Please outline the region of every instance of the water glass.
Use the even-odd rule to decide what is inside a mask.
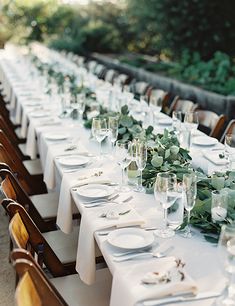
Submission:
[[[178,134],[180,133],[181,129],[182,116],[182,112],[180,111],[173,111],[172,116],[172,124],[174,131]]]
[[[227,196],[224,192],[216,190],[214,191],[212,191],[211,195],[212,195],[211,214],[213,222],[219,222],[224,221],[227,215]]]
[[[105,138],[108,134],[107,122],[106,119],[100,118],[93,118],[92,123],[92,133],[94,137],[98,142],[100,146],[100,160],[102,156],[102,147],[101,143]]]
[[[190,131],[190,147],[192,143],[192,139],[193,131],[197,130],[199,124],[198,113],[196,112],[187,112],[185,113],[184,122],[185,126],[188,131]]]
[[[109,138],[112,145],[112,154],[114,151],[114,146],[116,139],[117,141],[118,134],[119,118],[115,116],[111,117],[109,117],[108,120],[109,137]]]
[[[129,141],[125,142],[121,141],[117,141],[116,143],[115,150],[115,155],[118,165],[121,167],[122,171],[122,177],[121,184],[118,189],[119,192],[126,192],[130,191],[130,187],[126,186],[124,182],[125,168],[129,166],[131,162],[133,157],[132,148],[132,143]]]
[[[136,152],[135,156],[138,169],[140,173],[140,179],[137,186],[134,189],[134,191],[139,192],[145,192],[145,189],[142,184],[142,172],[146,166],[147,160],[147,143],[143,141],[139,141],[139,140],[135,142]]]
[[[151,96],[150,99],[149,103],[151,108],[153,111],[154,124],[157,124],[157,120],[161,111],[162,107],[162,97],[156,96]]]
[[[76,101],[78,105],[79,121],[82,122],[83,112],[84,114],[86,103],[86,97],[85,93],[79,93],[81,94],[77,94],[76,97]]]
[[[193,208],[194,207],[197,194],[197,177],[195,173],[193,172],[182,175],[184,176],[183,177],[183,196],[184,206],[188,214],[187,217],[187,225],[185,229],[185,231],[183,235],[186,238],[191,238],[193,234],[192,234],[190,226],[190,215],[191,211]]]
[[[177,191],[178,195],[176,200],[171,207],[168,208],[167,213],[167,217],[168,227],[174,230],[178,229],[183,222],[184,214],[184,205],[182,197],[183,187],[181,183],[180,182],[177,186]]]
[[[217,305],[235,305],[235,285],[233,281],[235,273],[235,222],[230,224],[224,225],[221,227],[221,231],[217,249],[220,264],[226,277],[228,281],[225,289],[222,296],[217,299]]]
[[[154,187],[154,195],[156,200],[161,202],[160,203],[160,204],[164,211],[164,227],[155,231],[155,234],[159,237],[164,238],[168,238],[174,236],[175,232],[170,228],[168,227],[167,218],[167,209],[173,205],[177,199],[178,197],[177,186],[177,182],[176,175],[172,173],[162,172],[163,173],[158,173]]]
[[[225,139],[225,150],[226,156],[228,160],[229,164],[229,170],[235,170],[235,134],[226,134]]]

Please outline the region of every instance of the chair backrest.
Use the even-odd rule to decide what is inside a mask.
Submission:
[[[21,160],[14,151],[10,149],[9,152],[1,143],[0,145],[0,161],[3,162],[8,165],[9,168],[15,173],[16,173],[21,185],[28,194],[34,194],[38,187],[39,186],[34,186],[34,181],[28,172]]]
[[[0,142],[7,150],[7,151],[11,150],[10,151],[14,150],[17,155],[21,160],[25,159],[25,157],[20,150],[17,144],[14,143],[10,141],[11,137],[12,136],[7,135],[0,127]]]
[[[28,212],[31,217],[34,221],[38,228],[43,232],[51,230],[52,228],[51,224],[45,222],[27,194],[21,186],[16,178],[13,174],[13,173],[8,170],[5,169],[3,170],[4,169],[0,170],[0,176],[2,180],[1,187],[4,194],[6,198],[11,199],[14,201],[21,203]]]
[[[33,267],[39,275],[46,283],[49,287],[52,292],[53,290],[55,294],[62,303],[66,303],[65,302],[63,298],[56,288],[50,281],[47,276],[32,256],[30,252],[26,251],[25,249],[19,248],[15,248],[11,253],[11,261],[16,268],[15,264],[17,260],[18,264],[21,260],[22,263],[22,260],[26,262],[30,262]],[[19,264],[17,268],[18,276],[22,278],[23,272],[26,270],[21,268],[23,267],[22,265],[20,268]]]
[[[118,72],[113,69],[111,69],[107,70],[107,71],[104,78],[105,81],[110,83],[113,84],[113,81],[116,75],[117,77],[118,73]]]
[[[149,102],[150,106],[152,104],[154,105],[155,100],[161,100],[162,104],[162,109],[164,112],[167,106],[168,108],[168,104],[170,96],[168,92],[165,91],[160,89],[156,89],[152,88],[149,92]]]
[[[122,74],[118,74],[115,78],[114,76],[113,82],[116,84],[121,86],[122,87],[127,84],[128,84],[130,80],[130,76],[129,76],[126,74],[120,73]]]
[[[218,139],[221,135],[222,134],[222,130],[224,126],[226,120],[226,116],[224,115],[220,115],[220,116],[215,113],[211,111],[203,110],[197,110],[199,120],[199,124],[203,127],[201,128],[205,127],[207,128],[209,133],[206,133],[210,135],[208,136],[214,137]]]
[[[95,69],[98,64],[98,62],[94,60],[92,60],[88,62],[87,65],[89,72],[90,72],[94,73]]]
[[[94,74],[98,76],[96,77],[103,79],[105,74],[106,68],[104,65],[100,64],[98,64],[95,69]]]
[[[15,296],[16,304],[18,306],[44,306],[48,305],[53,306],[63,306],[68,305],[62,298],[60,295],[58,298],[57,292],[54,291],[49,280],[42,276],[42,273],[38,269],[34,262],[26,259],[18,259],[12,263],[20,280],[16,288]]]
[[[9,226],[9,230],[12,241],[15,247],[29,250],[31,254],[37,253],[38,263],[41,267],[44,263],[53,276],[63,276],[67,274],[66,268],[65,268],[48,243],[27,212],[24,207],[17,203],[13,202],[7,206],[7,212],[11,220]],[[23,238],[21,236],[23,232]]]
[[[19,306],[33,306],[31,305],[37,306],[41,306],[43,305],[37,290],[35,287],[34,282],[32,276],[29,272],[25,272],[20,281],[16,289],[15,296],[16,305]]]
[[[182,113],[191,112],[198,108],[198,104],[194,103],[193,101],[187,100],[183,100],[176,96],[173,101],[170,107],[170,109],[169,113],[172,113],[174,111],[181,111]]]
[[[10,126],[9,125],[6,121],[2,115],[0,115],[0,129],[2,129],[5,133],[7,136],[15,146],[20,142],[15,133],[12,127]]]
[[[138,96],[143,95],[145,95],[147,92],[148,88],[150,88],[150,85],[148,83],[141,81],[136,81],[138,82],[133,82],[130,86],[131,92],[132,92],[136,95]]]
[[[220,140],[221,143],[224,143],[225,137],[227,134],[235,134],[235,119],[234,119],[230,121],[227,126]]]

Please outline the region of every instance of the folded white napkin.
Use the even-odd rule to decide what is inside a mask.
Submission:
[[[222,149],[220,150],[211,150],[203,151],[203,153],[204,157],[213,163],[213,164],[218,165],[226,165],[227,161],[225,157],[224,158],[220,158],[220,154],[224,155],[224,150]]]
[[[145,224],[145,219],[137,213],[135,209],[126,203],[125,204],[125,210],[130,210],[130,212],[126,214],[122,215],[117,219],[111,219],[99,217],[104,213],[107,213],[107,211],[120,209],[120,211],[123,211],[123,207],[117,207],[121,204],[109,203],[108,207],[103,207],[92,209],[85,209],[83,212],[80,226],[80,230],[78,248],[77,258],[76,265],[76,269],[79,274],[82,281],[87,284],[91,284],[95,282],[95,273],[96,269],[95,262],[95,247],[94,232],[103,229],[113,227],[140,226]],[[127,305],[124,302],[123,305]]]
[[[80,173],[65,174],[63,175],[60,190],[59,204],[58,206],[57,219],[56,223],[64,233],[70,233],[72,230],[72,216],[75,205],[74,201],[71,195],[71,187],[78,187],[85,184],[99,183],[101,184],[111,182],[106,171],[106,173],[100,168],[94,168],[92,169],[81,169]],[[102,175],[98,177],[94,177],[94,174],[98,173],[102,171]]]
[[[113,279],[110,306],[115,306],[124,305],[126,306],[141,305],[141,301],[152,299],[160,299],[165,297],[182,293],[183,294],[188,293],[197,294],[197,287],[195,282],[183,271],[184,275],[184,279],[181,282],[180,277],[166,283],[157,282],[156,284],[145,284],[144,281],[152,274],[159,273],[160,276],[170,271],[176,266],[175,257],[168,257],[166,258],[162,258],[154,261],[139,263],[132,265],[130,269],[116,269],[114,275]]]

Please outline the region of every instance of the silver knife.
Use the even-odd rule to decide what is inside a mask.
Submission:
[[[174,296],[166,298],[155,300],[150,300],[142,302],[142,305],[145,306],[152,306],[167,305],[171,303],[180,302],[196,301],[201,300],[215,298],[220,296],[222,294],[217,292],[211,291],[206,291],[208,292],[203,292],[199,293],[195,296],[178,296],[174,297]]]

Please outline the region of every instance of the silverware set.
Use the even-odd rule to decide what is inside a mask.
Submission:
[[[133,196],[131,196],[119,202],[120,201],[115,201],[119,196],[119,194],[116,195],[105,199],[100,200],[96,200],[84,202],[83,203],[86,208],[90,208],[103,205],[108,203],[110,202],[118,204],[123,204],[128,202],[132,200],[133,198]]]
[[[139,251],[130,253],[130,251],[127,255],[127,253],[121,253],[117,255],[118,254],[113,254],[114,260],[116,262],[122,262],[135,259],[148,258],[156,257],[157,258],[162,258],[168,256],[169,254],[174,248],[173,246],[168,247],[168,248],[161,252],[155,251],[156,252],[141,251],[143,252]]]

